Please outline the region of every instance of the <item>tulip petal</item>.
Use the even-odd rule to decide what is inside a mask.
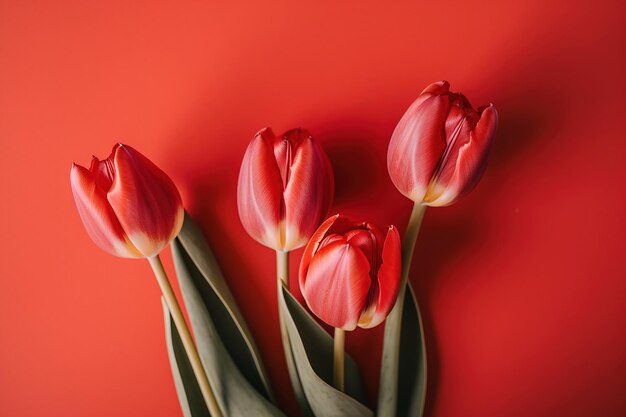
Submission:
[[[299,270],[299,282],[300,288],[304,288],[304,283],[310,262],[313,256],[317,250],[321,241],[322,241],[333,224],[342,217],[338,214],[337,214],[330,217],[323,222],[311,237],[305,249],[301,259]]]
[[[329,211],[334,191],[334,181],[329,160],[321,147],[305,129],[293,129],[280,136],[275,136],[271,129],[267,128],[259,132],[248,147],[240,172],[238,190],[238,205],[240,217],[247,232],[259,242],[276,250],[292,250],[305,245],[308,239]]]
[[[114,175],[114,170],[113,163],[110,158],[101,161],[96,157],[92,155],[90,170],[96,181],[96,185],[107,193],[112,185],[115,174]]]
[[[304,139],[311,136],[308,131],[298,128],[286,132],[281,136],[275,136],[273,139],[273,148],[276,161],[283,183],[283,189],[286,187],[291,175],[291,170],[296,151],[300,146]]]
[[[128,239],[113,210],[107,200],[105,191],[96,185],[96,175],[85,168],[74,164],[71,169],[70,178],[72,191],[79,214],[88,234],[98,247],[113,255],[128,258],[137,258],[143,256]]]
[[[354,246],[359,248],[369,260],[370,264],[370,274],[373,280],[375,279],[378,269],[382,263],[382,258],[383,246],[385,237],[382,232],[377,226],[370,223],[365,223],[356,226],[351,230],[344,233],[346,240]]]
[[[463,140],[467,141],[469,137],[469,132],[474,127],[466,115],[466,112],[472,109],[465,109],[456,104],[450,106],[444,127],[446,142],[446,152],[442,157],[441,166],[445,167],[447,160],[451,159],[451,151],[459,147],[454,145]]]
[[[181,198],[175,185],[167,175],[147,158],[129,146],[119,144],[114,149],[114,156],[115,176],[112,187],[107,196],[108,200],[120,223],[130,239],[138,250],[146,257],[158,254],[178,233],[182,225],[184,214]]]
[[[337,217],[335,221],[328,227],[326,235],[333,234],[338,234],[343,235],[347,233],[347,232],[356,228],[365,228],[367,224],[363,223],[355,222],[353,219],[347,216],[341,214],[332,217]],[[320,229],[322,228],[320,225]]]
[[[336,214],[325,220],[318,228],[309,240],[301,259],[299,271],[299,279],[301,289],[304,285],[304,281],[310,262],[312,258],[319,248],[322,241],[328,235],[333,234],[342,235],[355,227],[356,223],[349,218],[340,214]]]
[[[284,250],[291,250],[304,246],[326,215],[332,201],[333,183],[328,160],[323,150],[317,141],[315,141],[307,131],[299,129],[295,132],[291,131],[287,135],[292,136],[299,135],[294,139],[289,139],[298,146],[293,150],[289,177],[283,194],[285,211]]]
[[[249,235],[262,244],[277,250],[282,248],[280,229],[281,214],[280,209],[282,198],[283,185],[280,172],[275,159],[273,145],[274,135],[271,129],[267,128],[260,131],[251,142],[246,151],[242,164],[239,176],[237,193],[238,209],[241,222]]]
[[[362,313],[371,283],[369,272],[370,267],[367,258],[360,250],[344,240],[334,242],[320,249],[311,260],[301,291],[312,312],[329,325],[346,330],[354,330]]]
[[[364,225],[371,234],[374,239],[375,239],[376,243],[376,260],[378,266],[382,262],[382,258],[384,242],[386,237],[383,232],[379,227],[374,224],[370,223],[365,223]]]
[[[467,110],[457,103],[453,103],[450,107],[449,113],[444,126],[446,142],[446,148],[441,157],[426,194],[423,201],[428,204],[438,199],[443,192],[450,191],[448,185],[455,172],[459,151],[469,140],[471,130],[474,126],[466,115]]]
[[[370,291],[373,306],[367,306],[365,312],[360,319],[358,325],[363,328],[371,328],[376,326],[383,322],[393,307],[395,303],[399,289],[401,269],[401,243],[399,234],[397,230],[394,226],[390,226],[384,241],[382,252],[382,263],[378,269],[377,280]]]
[[[441,157],[446,147],[445,135],[443,127],[448,113],[449,99],[447,95],[425,95],[419,97],[409,108],[400,120],[393,133],[388,150],[387,161],[389,173],[393,183],[403,195],[416,202],[421,202]]]
[[[430,94],[435,95],[439,95],[448,94],[450,85],[448,81],[442,80],[437,82],[433,83],[428,86],[422,91],[420,95]]]
[[[493,147],[498,121],[496,106],[490,105],[483,110],[474,129],[461,131],[460,135],[466,135],[469,139],[465,141],[458,141],[451,150],[448,162],[437,179],[432,185],[434,198],[426,203],[431,206],[443,206],[448,205],[470,192],[477,184],[485,170],[489,156]],[[471,125],[466,121],[467,126]]]
[[[382,244],[382,240],[377,240],[373,233],[369,230],[365,229],[354,229],[345,234],[344,239],[350,243],[354,247],[359,248],[364,255],[369,259],[370,265],[370,272],[375,273],[377,268],[378,250],[377,246],[378,243]],[[331,235],[335,237],[340,235]]]

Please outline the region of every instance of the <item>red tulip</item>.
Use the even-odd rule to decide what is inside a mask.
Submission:
[[[356,223],[343,216],[336,215],[326,220],[315,233],[309,242],[302,257],[299,274],[300,288],[309,308],[322,320],[331,326],[345,330],[353,330],[358,326],[364,328],[374,327],[383,322],[395,304],[399,288],[401,265],[401,245],[398,230],[393,226],[389,226],[385,232],[371,223]]]
[[[182,226],[184,214],[181,198],[175,185],[167,175],[143,155],[127,145],[117,144],[108,158],[101,161],[94,156],[89,170],[74,163],[71,170],[71,187],[79,214],[90,237],[102,249],[116,256],[131,258],[151,257],[158,254],[178,233]]]
[[[332,171],[328,158],[321,147],[305,129],[293,129],[280,136],[275,136],[271,129],[266,128],[257,133],[247,148],[240,171],[238,185],[238,208],[241,221],[247,232],[256,240],[266,246],[278,250],[288,251],[305,245],[309,238],[326,216],[332,202],[334,184]]]
[[[388,168],[391,179],[400,192],[415,202],[431,206],[443,206],[451,204],[474,188],[484,171],[494,140],[498,122],[497,111],[492,104],[481,107],[476,112],[463,94],[450,92],[448,82],[442,81],[428,86],[406,112],[398,124],[392,136],[388,151]]]

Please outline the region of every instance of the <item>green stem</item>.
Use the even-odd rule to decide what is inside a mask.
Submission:
[[[402,244],[402,267],[401,288],[404,288],[409,278],[409,273],[416,242],[425,212],[427,206],[420,204],[415,204],[412,211]]]
[[[336,389],[343,392],[344,390],[344,377],[345,337],[345,331],[340,328],[335,328],[334,333],[334,345],[333,378],[333,384]]]
[[[426,206],[416,202],[413,208],[403,240],[402,247],[402,271],[400,287],[396,303],[386,320],[384,333],[382,363],[378,403],[378,417],[392,417],[396,416],[398,387],[399,355],[400,338],[402,315],[407,286],[409,279],[409,272],[417,238],[425,212]]]
[[[276,250],[277,279],[277,293],[279,324],[282,344],[288,371],[294,393],[299,404],[303,414],[307,417],[312,415],[302,387],[292,351],[286,325],[286,321],[283,310],[280,306],[283,288],[289,291],[289,251]]]
[[[276,253],[277,259],[276,257],[277,265],[277,279],[289,290],[289,252],[287,251],[277,250]]]
[[[162,293],[163,297],[171,315],[184,347],[186,353],[188,357],[198,384],[211,416],[218,417],[223,417],[209,381],[206,374],[190,332],[168,278],[158,255],[148,258]]]

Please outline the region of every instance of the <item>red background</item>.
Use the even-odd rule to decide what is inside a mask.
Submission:
[[[68,184],[71,161],[87,164],[92,153],[104,158],[118,139],[138,148],[171,175],[216,252],[264,356],[282,405],[294,411],[279,347],[274,290],[274,254],[248,238],[236,215],[236,181],[242,154],[255,131],[269,124],[278,132],[298,126],[309,128],[328,151],[336,173],[337,191],[334,210],[404,228],[411,206],[393,187],[386,174],[386,147],[392,130],[408,105],[427,84],[445,78],[476,105],[494,101],[502,117],[495,152],[482,182],[470,196],[452,207],[427,210],[411,276],[425,317],[429,354],[428,416],[626,416],[626,299],[624,151],[625,2],[570,2],[543,0],[519,2],[346,2],[290,2],[265,4],[230,2],[63,2],[5,1],[0,2],[0,130],[2,175],[0,293],[0,416],[180,416],[165,349],[159,292],[146,262],[112,258],[90,243],[76,212]],[[347,347],[361,365],[371,399],[375,398],[381,330],[349,334]],[[296,271],[299,251],[292,256],[292,270]]]

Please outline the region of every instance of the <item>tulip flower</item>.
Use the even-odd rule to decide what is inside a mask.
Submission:
[[[357,223],[343,216],[335,215],[326,220],[319,228],[309,242],[302,257],[299,275],[301,291],[311,311],[329,325],[346,330],[353,330],[358,326],[364,328],[375,327],[383,321],[393,306],[398,292],[401,266],[399,233],[394,226],[390,226],[384,231],[371,223]]]
[[[149,160],[130,146],[117,144],[108,158],[101,161],[94,156],[89,169],[73,164],[70,175],[72,191],[79,214],[90,237],[100,248],[114,255],[128,258],[151,257],[158,254],[179,232],[183,224],[184,211],[180,195],[172,180],[161,170]]]
[[[100,248],[114,255],[127,258],[147,258],[155,275],[190,362],[199,387],[211,415],[221,417],[222,415],[188,327],[158,254],[180,232],[184,218],[184,210],[179,192],[171,179],[151,161],[130,146],[117,144],[108,158],[101,161],[93,156],[89,170],[73,163],[70,175],[71,186],[77,209],[88,234]]]
[[[301,291],[311,311],[322,320],[335,328],[335,385],[338,389],[343,390],[343,358],[344,330],[353,330],[358,326],[364,328],[372,328],[383,322],[395,303],[399,289],[401,266],[399,233],[393,225],[384,230],[370,223],[358,223],[339,215],[335,215],[326,220],[315,233],[307,245],[300,264],[299,279]]]
[[[248,147],[243,160],[239,176],[237,197],[239,214],[242,223],[247,232],[260,243],[275,250],[288,251],[305,245],[309,238],[326,216],[330,208],[334,190],[334,184],[331,166],[326,155],[321,147],[305,129],[293,129],[280,136],[276,136],[268,127],[256,134]]]
[[[429,85],[404,114],[393,133],[389,146],[387,159],[389,174],[394,184],[401,193],[415,202],[430,206],[445,206],[453,203],[473,189],[483,174],[494,140],[498,122],[498,113],[492,104],[474,110],[464,94],[449,92],[449,82],[442,81]]]
[[[498,114],[493,104],[474,109],[464,94],[450,92],[448,82],[440,81],[427,87],[405,113],[394,130],[389,146],[387,158],[388,170],[393,183],[400,192],[415,202],[402,244],[402,276],[397,301],[386,322],[383,346],[383,360],[380,377],[380,386],[386,388],[379,391],[377,416],[382,417],[396,416],[398,384],[400,332],[404,299],[408,285],[409,271],[415,245],[426,207],[450,205],[468,193],[475,187],[483,173],[493,145],[498,123]],[[420,412],[423,413],[426,386],[424,379],[420,391]],[[422,343],[422,352],[418,360],[420,368],[426,366],[425,347]],[[421,316],[417,315],[422,330]]]
[[[332,202],[334,190],[334,180],[330,163],[319,143],[305,129],[293,129],[277,137],[270,128],[265,128],[258,132],[250,143],[244,156],[239,175],[237,195],[239,216],[244,228],[250,236],[262,244],[276,251],[278,298],[283,296],[283,288],[289,290],[289,251],[304,246],[328,213]],[[279,323],[283,348],[293,388],[296,394],[302,390],[288,336],[283,311],[279,307]],[[305,400],[301,405],[305,410],[308,406]],[[295,395],[301,400],[302,396]]]

